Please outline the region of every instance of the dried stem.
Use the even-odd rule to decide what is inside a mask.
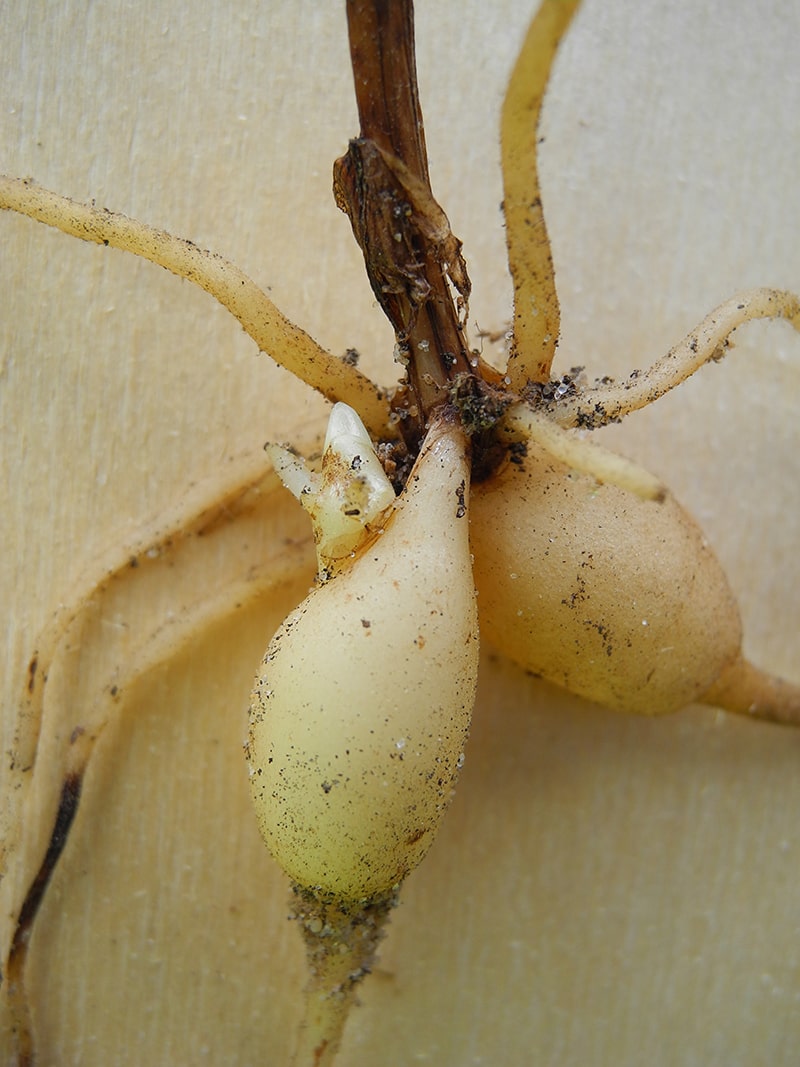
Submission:
[[[432,410],[448,401],[450,383],[458,376],[475,375],[463,333],[470,285],[460,247],[431,191],[416,78],[412,0],[347,0],[351,57],[360,123],[360,137],[350,143],[347,154],[334,165],[334,189],[338,205],[349,215],[357,242],[362,250],[372,290],[395,330],[400,358],[407,364],[409,388],[396,394],[392,406],[401,420],[402,433],[414,451],[419,445]]]
[[[348,29],[356,99],[362,138],[373,141],[381,151],[400,159],[414,177],[428,184],[429,178],[423,119],[418,93],[415,56],[413,3],[409,0],[347,0]]]

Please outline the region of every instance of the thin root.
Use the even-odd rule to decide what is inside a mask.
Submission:
[[[618,420],[627,414],[650,404],[684,381],[708,361],[722,359],[729,344],[730,336],[736,328],[752,320],[784,318],[800,332],[800,298],[788,291],[766,288],[745,291],[722,304],[703,320],[696,329],[647,370],[622,382],[599,386],[548,406],[548,415],[561,426],[594,429]]]
[[[15,877],[3,880],[2,913],[16,916],[16,923],[2,949],[4,992],[15,1038],[17,1065],[33,1062],[34,1042],[25,984],[28,944],[37,913],[64,846],[77,808],[84,776],[100,733],[120,708],[122,694],[147,673],[174,656],[211,625],[284,584],[313,573],[313,554],[305,518],[261,458],[256,472],[252,458],[222,485],[219,478],[197,489],[170,520],[157,524],[158,536],[114,551],[100,571],[101,579],[82,585],[72,605],[58,613],[39,642],[36,669],[26,681],[24,712],[20,719],[17,749],[3,802],[16,801],[16,814],[4,812],[11,825],[4,843],[4,862],[16,858]],[[43,770],[39,768],[39,743],[45,737],[52,739]],[[156,624],[137,625],[137,619],[155,619]],[[171,610],[176,602],[183,606],[176,614]]]
[[[722,674],[714,684],[702,697],[699,702],[754,719],[758,719],[781,725],[800,727],[800,686],[764,672],[741,657]]]
[[[532,439],[556,459],[575,470],[591,475],[601,484],[613,484],[646,500],[661,502],[666,498],[667,489],[654,475],[626,458],[557,425],[548,414],[539,413],[521,403],[511,407],[505,416],[502,425],[509,437],[521,440]]]
[[[503,211],[505,216],[509,266],[514,288],[514,342],[506,373],[513,389],[519,389],[529,381],[548,381],[560,330],[560,315],[551,250],[543,212],[538,173],[538,128],[543,100],[558,46],[578,6],[578,0],[545,0],[531,23],[510,80],[501,115],[501,148],[504,189]]]
[[[388,420],[389,410],[387,397],[373,382],[354,367],[323,349],[306,333],[287,319],[252,280],[237,267],[219,255],[202,249],[194,244],[115,212],[79,203],[42,188],[30,179],[21,179],[0,175],[0,208],[12,210],[85,241],[107,245],[135,254],[193,282],[216,298],[238,321],[258,346],[280,365],[332,401],[342,400],[357,409],[375,439],[395,437]]]
[[[377,946],[384,934],[389,917],[397,902],[397,889],[376,900],[359,902],[349,905],[320,898],[311,892],[294,886],[293,915],[299,921],[306,946],[310,978],[305,990],[305,1009],[292,1062],[293,1067],[327,1067],[334,1063],[348,1015],[354,1003],[357,986],[369,972],[374,961]]]
[[[112,682],[105,678],[96,688],[93,700],[80,708],[87,721],[101,722],[100,726],[91,733],[82,728],[73,730],[62,754],[64,765],[60,797],[45,855],[30,883],[20,907],[12,941],[4,960],[3,970],[7,977],[6,997],[18,1047],[18,1067],[33,1060],[35,1045],[27,996],[25,976],[29,941],[37,914],[58,861],[66,845],[70,829],[78,808],[84,778],[103,726],[121,707],[115,695],[128,689],[161,664],[168,662],[206,630],[238,609],[274,590],[278,586],[296,579],[299,571],[307,571],[307,559],[272,560],[258,573],[251,573],[248,578],[220,589],[215,596],[192,613],[164,621],[130,654],[133,665],[124,676],[114,673]]]

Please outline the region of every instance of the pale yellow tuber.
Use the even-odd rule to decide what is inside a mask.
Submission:
[[[259,827],[272,854],[298,886],[341,901],[370,900],[392,891],[420,861],[432,843],[451,797],[463,756],[474,700],[478,660],[477,616],[468,535],[467,503],[469,468],[463,431],[451,422],[435,422],[394,513],[387,518],[384,532],[357,555],[350,567],[315,590],[287,619],[269,644],[253,694],[247,756]]]

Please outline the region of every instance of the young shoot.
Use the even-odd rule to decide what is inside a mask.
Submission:
[[[380,527],[380,520],[395,501],[395,492],[380,462],[364,425],[356,412],[346,404],[339,402],[332,409],[324,442],[320,473],[314,472],[294,451],[278,445],[268,444],[265,450],[284,484],[300,502],[311,517],[318,560],[318,576],[322,581],[333,575]]]

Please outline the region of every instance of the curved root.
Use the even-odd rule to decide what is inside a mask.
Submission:
[[[558,46],[578,6],[578,0],[545,0],[530,26],[512,74],[502,109],[500,133],[504,190],[503,210],[505,218],[509,268],[514,286],[514,342],[506,373],[513,389],[519,389],[529,380],[547,382],[560,331],[560,312],[550,245],[542,207],[538,173],[538,125],[545,92]]]
[[[15,918],[2,948],[5,1006],[16,1042],[16,1063],[33,1063],[34,1041],[25,985],[28,942],[36,916],[77,812],[83,779],[100,733],[119,708],[125,691],[137,680],[178,653],[211,625],[304,573],[313,575],[313,549],[305,515],[283,491],[277,476],[260,458],[244,461],[222,485],[219,478],[198,487],[171,517],[151,525],[137,543],[114,549],[103,563],[100,580],[84,583],[69,606],[59,611],[41,637],[28,677],[4,808],[13,798],[17,817],[5,811],[11,823],[4,844],[3,865],[15,858],[14,876],[4,879],[2,913]],[[49,748],[45,771],[38,770],[39,749],[45,742]]]
[[[559,426],[549,415],[535,411],[520,402],[510,408],[503,419],[502,427],[512,440],[532,439],[556,459],[574,470],[588,474],[601,483],[613,484],[644,499],[662,502],[668,491],[661,481],[645,469],[624,457],[593,442],[582,438]]]
[[[791,292],[768,288],[760,288],[747,291],[726,301],[705,318],[690,334],[647,370],[620,383],[613,383],[586,390],[573,397],[551,404],[546,408],[548,416],[561,426],[594,429],[618,420],[629,413],[647,406],[687,379],[706,363],[724,357],[731,335],[740,325],[758,319],[784,318],[800,332],[800,298]]]
[[[392,909],[396,906],[398,894],[396,890],[374,901],[347,906],[327,901],[295,885],[293,905],[294,917],[300,922],[308,960],[310,977],[304,993],[304,1012],[292,1061],[293,1067],[325,1067],[334,1063],[348,1015],[354,1004],[357,986],[369,972]]]
[[[386,396],[373,382],[354,367],[323,349],[306,333],[287,319],[252,280],[236,266],[219,255],[121,214],[79,203],[38,186],[31,180],[0,175],[0,208],[13,210],[82,240],[111,246],[135,254],[195,283],[216,298],[240,323],[249,336],[277,363],[333,401],[340,400],[357,409],[374,437],[395,437],[388,421],[389,410]]]

